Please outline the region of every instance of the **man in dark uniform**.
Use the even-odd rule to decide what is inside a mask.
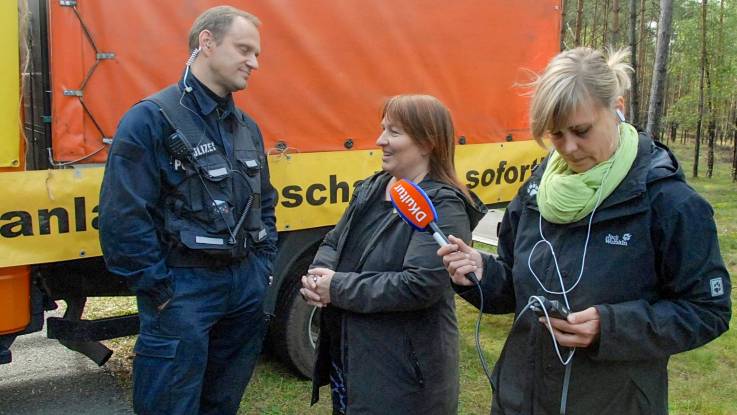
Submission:
[[[258,357],[265,329],[262,301],[270,279],[272,260],[276,253],[275,192],[270,183],[262,136],[256,123],[233,105],[232,93],[246,88],[251,73],[257,69],[260,49],[259,21],[255,16],[227,5],[206,10],[194,23],[189,36],[190,57],[181,81],[147,98],[131,108],[121,120],[110,151],[100,197],[100,238],[106,264],[111,271],[127,278],[137,297],[141,331],[135,347],[133,398],[135,412],[143,414],[235,414]]]

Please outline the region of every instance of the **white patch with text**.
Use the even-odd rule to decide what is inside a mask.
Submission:
[[[626,233],[622,236],[609,234],[605,237],[605,243],[610,245],[627,246],[633,235]]]

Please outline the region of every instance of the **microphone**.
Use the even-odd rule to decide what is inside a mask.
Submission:
[[[412,226],[415,230],[430,232],[440,247],[450,244],[448,240],[437,224],[437,213],[430,199],[424,191],[416,184],[410,180],[402,179],[396,182],[390,189],[390,198],[394,207],[405,222]],[[464,276],[476,285],[480,285],[478,279],[472,271]]]

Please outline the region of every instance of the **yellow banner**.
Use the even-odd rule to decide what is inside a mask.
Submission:
[[[345,151],[341,152],[293,154],[269,158],[272,182],[279,193],[277,208],[277,221],[279,230],[292,230],[331,225],[335,223],[347,206],[356,181],[363,179],[380,169],[381,150],[366,151]],[[507,202],[513,198],[521,184],[530,176],[532,167],[538,164],[546,154],[533,140],[499,144],[460,145],[456,147],[457,172],[461,181],[465,183],[487,204]]]
[[[0,167],[17,167],[20,163],[20,123],[19,119],[20,105],[19,67],[18,26],[18,3],[10,1],[0,2],[0,39],[3,39],[4,45],[0,50]]]
[[[75,169],[0,173],[0,188],[9,189],[8,195],[0,200],[0,267],[74,259],[100,255],[97,227],[99,189],[103,173],[103,167]]]
[[[78,169],[0,173],[0,188],[13,189],[7,197],[0,199],[0,267],[68,260],[101,255],[98,238],[98,216],[99,188],[103,174],[103,167],[79,168]],[[347,207],[356,182],[380,170],[381,150],[293,154],[272,156],[269,160],[273,184],[278,192],[277,219],[279,232],[334,225]],[[534,142],[525,141],[501,144],[483,144],[457,146],[458,175],[485,203],[492,204],[511,200],[519,187],[530,175],[533,166],[538,164],[545,154]]]

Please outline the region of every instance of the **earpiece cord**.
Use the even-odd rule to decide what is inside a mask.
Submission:
[[[191,65],[201,50],[198,46],[191,54],[186,63],[185,72],[183,78],[184,91],[180,97],[179,104],[193,114],[198,117],[205,127],[206,130],[209,127],[203,117],[195,111],[188,107],[182,102],[186,94],[192,92],[192,87],[187,84],[187,79],[189,75]],[[211,202],[226,226],[227,230],[233,241],[236,241],[236,236],[228,224],[220,206],[216,202],[205,182],[201,174],[197,174]],[[241,176],[249,187],[250,189],[250,184],[244,174],[233,168],[229,160],[225,159],[228,166],[229,171],[236,173]],[[246,204],[246,212],[250,206],[251,199],[249,199]],[[197,145],[201,144],[201,139],[197,144]],[[239,227],[236,227],[236,232],[238,231]]]
[[[565,301],[566,307],[571,308],[568,299],[567,294],[574,290],[581,280],[584,272],[586,257],[591,234],[591,230],[593,221],[596,211],[600,206],[602,195],[603,186],[611,170],[612,165],[610,165],[602,180],[602,183],[597,191],[597,200],[588,221],[587,232],[583,250],[581,266],[579,274],[574,284],[570,287],[566,289],[553,246],[544,236],[542,228],[542,215],[539,215],[538,226],[541,239],[532,248],[528,257],[528,268],[532,275],[544,292],[557,295],[562,295]],[[533,269],[531,262],[532,256],[537,246],[543,242],[548,246],[553,257],[555,268],[561,287],[561,291],[556,291],[547,289]]]
[[[596,211],[600,206],[602,198],[604,184],[612,168],[612,164],[610,164],[597,191],[597,199],[590,215],[587,227],[587,232],[582,255],[580,272],[576,279],[575,283],[570,287],[566,288],[559,266],[556,254],[552,245],[544,236],[542,226],[542,214],[539,214],[538,221],[538,227],[541,239],[536,243],[533,246],[528,257],[528,268],[532,275],[544,292],[557,295],[562,295],[567,308],[571,309],[568,298],[568,294],[574,290],[582,279],[585,267],[585,263],[589,241],[591,236],[591,229]],[[560,414],[564,415],[566,409],[569,383],[571,374],[572,360],[575,354],[576,348],[571,349],[566,359],[562,357],[557,340],[554,335],[549,315],[542,299],[538,296],[531,296],[527,304],[518,315],[512,327],[512,330],[521,317],[531,306],[534,302],[538,302],[545,315],[546,324],[553,343],[556,354],[559,360],[565,367],[565,371],[561,397]],[[550,250],[553,258],[556,273],[561,287],[561,291],[556,291],[547,289],[534,271],[531,262],[532,256],[537,246],[542,243],[546,244]],[[617,127],[619,134],[619,124]]]

